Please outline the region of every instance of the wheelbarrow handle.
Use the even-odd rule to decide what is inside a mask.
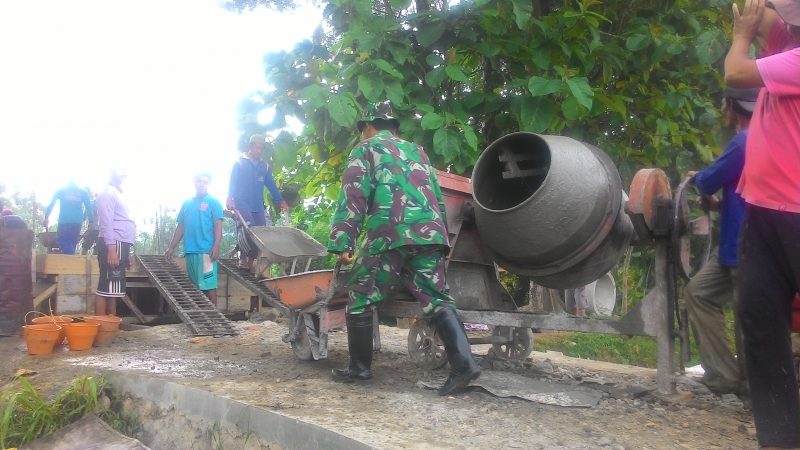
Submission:
[[[288,211],[289,210],[284,210],[283,212],[286,227],[287,226],[292,226],[291,216],[290,215]]]
[[[248,233],[250,232],[250,228],[249,226],[241,214],[238,209],[233,209],[232,211],[235,216],[235,217],[243,227]]]

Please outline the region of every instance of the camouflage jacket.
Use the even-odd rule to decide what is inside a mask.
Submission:
[[[406,245],[449,245],[447,234],[444,201],[434,170],[430,165],[428,157],[421,147],[392,135],[389,131],[381,131],[375,136],[362,142],[351,151],[344,174],[342,188],[332,222],[328,250],[333,253],[352,252],[362,228],[366,230],[365,254],[375,254]]]

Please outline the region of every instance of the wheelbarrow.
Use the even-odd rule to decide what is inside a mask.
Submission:
[[[263,280],[265,284],[285,307],[289,320],[289,332],[283,337],[283,341],[291,344],[293,351],[298,359],[309,361],[327,358],[328,332],[346,327],[346,308],[348,301],[348,294],[344,284],[348,273],[337,264],[335,269],[302,272]]]
[[[37,234],[40,244],[46,249],[47,253],[55,253],[59,249],[59,245],[56,239],[57,237],[57,232],[46,229],[45,231]]]
[[[290,343],[295,354],[300,360],[318,360],[327,358],[327,337],[329,331],[345,327],[345,311],[348,299],[347,291],[338,288],[344,285],[346,274],[338,265],[332,270],[309,270],[313,259],[328,255],[326,247],[301,230],[286,226],[248,226],[238,211],[234,211],[234,217],[243,234],[238,237],[240,250],[256,258],[255,271],[256,276],[267,275],[260,282],[272,292],[280,307],[289,318],[289,331],[283,338],[284,342]],[[283,270],[281,276],[273,277],[268,269],[274,264],[279,264]]]
[[[257,276],[265,273],[272,264],[280,264],[285,274],[292,274],[308,271],[311,263],[314,258],[327,256],[328,252],[325,246],[303,231],[290,226],[249,226],[239,212],[235,209],[234,218],[237,222],[237,226],[243,230],[244,236],[238,236],[240,250],[256,259],[254,272]]]

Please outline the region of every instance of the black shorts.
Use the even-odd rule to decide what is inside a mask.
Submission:
[[[106,297],[124,297],[126,294],[126,270],[129,266],[129,255],[132,244],[117,241],[115,247],[120,262],[117,268],[110,267],[107,262],[108,248],[100,237],[96,246],[97,252],[99,268],[99,279],[96,294]]]

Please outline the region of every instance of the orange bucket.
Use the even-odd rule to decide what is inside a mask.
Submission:
[[[64,323],[66,330],[66,334],[68,345],[71,351],[87,350],[91,348],[98,332],[99,327],[99,323],[81,322]]]
[[[23,325],[23,334],[29,355],[48,355],[52,353],[61,333],[62,327],[56,324],[50,323],[50,324],[45,323],[41,324]]]
[[[103,346],[119,332],[119,329],[122,319],[116,316],[107,315],[105,316],[89,316],[84,318],[85,321],[89,323],[97,323],[99,326],[98,333],[94,341],[94,346]]]
[[[64,324],[67,323],[73,322],[73,318],[68,316],[40,316],[30,320],[34,324],[57,324],[61,326],[60,336],[58,340],[57,344],[62,344],[66,336]]]

